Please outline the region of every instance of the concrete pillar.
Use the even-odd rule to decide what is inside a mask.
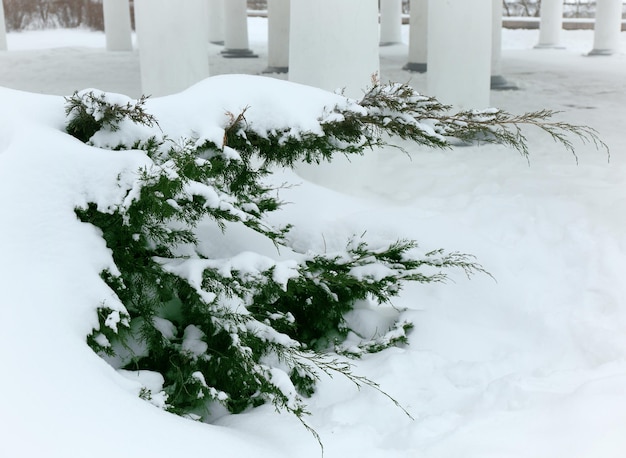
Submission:
[[[289,50],[290,28],[290,0],[268,0],[267,6],[268,8],[268,67],[264,73],[287,73],[289,65]]]
[[[610,55],[616,52],[619,48],[622,18],[622,0],[597,0],[594,33],[594,38],[593,49],[589,54],[590,56],[603,55]]]
[[[410,0],[410,18],[409,53],[408,63],[404,66],[404,70],[423,73],[427,71],[427,48],[428,26],[428,0]]]
[[[208,8],[209,20],[208,24],[209,30],[209,42],[215,44],[220,45],[224,44],[224,0],[208,0]]]
[[[442,103],[449,104],[461,109],[484,108],[489,107],[491,65],[492,15],[492,0],[446,0],[431,0],[429,6],[427,93],[439,99]]]
[[[145,95],[161,96],[179,92],[209,76],[208,51],[208,34],[206,20],[208,13],[206,0],[135,0],[135,21],[139,48],[142,90]]]
[[[378,0],[291,0],[291,37],[289,61],[289,80],[333,91],[344,87],[346,97],[361,98],[366,88],[371,85],[371,76],[379,71],[379,43]],[[300,164],[295,171],[302,177],[318,184],[337,189],[360,185],[365,180],[369,180],[377,166],[378,150],[368,151],[362,156],[351,156],[349,159],[340,154],[329,163],[313,164]]]
[[[229,58],[243,58],[258,57],[249,48],[249,42],[247,18],[247,0],[224,0],[224,44],[225,48],[222,52],[223,56]]]
[[[383,46],[396,44],[402,42],[402,35],[401,31],[402,23],[402,0],[380,0],[380,45]]]
[[[291,5],[290,49],[289,58],[289,77],[291,81],[322,88],[331,91],[345,87],[345,93],[348,97],[361,98],[364,89],[370,85],[372,75],[379,72],[378,12],[378,0],[292,0]]]
[[[491,68],[491,83],[490,85],[492,90],[514,90],[519,88],[505,79],[502,73],[502,64],[501,59],[502,49],[502,25],[503,7],[502,0],[492,0],[492,45]]]
[[[106,42],[106,49],[109,51],[132,51],[132,37],[131,20],[129,0],[103,0],[103,9],[104,23]]]
[[[563,0],[542,0],[540,12],[541,15],[540,20],[539,42],[534,48],[560,48],[560,38],[563,21]]]
[[[0,1],[0,51],[6,51],[7,49],[6,30],[3,1]]]

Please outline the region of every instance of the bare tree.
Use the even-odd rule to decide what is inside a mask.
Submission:
[[[70,28],[81,26],[102,30],[103,26],[102,0],[3,0],[5,9],[5,18],[7,29],[11,31],[31,28],[36,29],[57,27]]]

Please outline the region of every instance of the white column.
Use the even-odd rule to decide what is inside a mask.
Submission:
[[[616,52],[619,47],[622,19],[622,0],[597,0],[594,32],[594,40],[593,49],[588,55],[610,55]]]
[[[563,4],[564,0],[543,0],[541,4],[540,16],[540,23],[539,42],[534,48],[560,48],[560,37],[563,21]]]
[[[224,43],[224,0],[208,0],[209,4],[209,21],[208,25],[209,29],[209,41],[214,44],[223,45]]]
[[[3,1],[0,1],[0,51],[6,51],[7,49],[6,30]]]
[[[383,46],[395,44],[402,42],[402,35],[401,31],[402,21],[402,0],[380,0],[380,45]]]
[[[517,86],[506,80],[502,74],[502,64],[501,60],[502,50],[502,27],[503,5],[502,0],[492,0],[492,44],[491,67],[491,83],[490,85],[492,90],[511,90],[518,89]]]
[[[142,90],[145,95],[161,96],[179,92],[209,76],[208,51],[208,34],[206,20],[208,13],[206,0],[135,0],[135,17],[140,59]]]
[[[293,81],[333,91],[344,87],[346,96],[359,98],[371,82],[371,76],[379,71],[378,14],[378,0],[291,0],[291,38],[289,60],[289,79]]]
[[[129,0],[103,0],[103,8],[104,24],[106,40],[106,49],[109,51],[132,51],[132,33]]]
[[[371,85],[371,75],[379,71],[379,53],[378,0],[291,0],[291,32],[289,78],[293,81],[333,91],[344,87],[346,97],[361,98],[365,89]],[[362,156],[352,156],[348,159],[341,154],[334,158],[331,163],[311,164],[300,164],[295,170],[301,177],[322,185],[337,189],[360,185],[365,180],[369,180],[377,166],[378,150],[368,151]]]
[[[492,15],[492,0],[445,0],[430,0],[429,11],[427,93],[437,98],[442,102],[462,109],[485,108],[489,106],[491,65]]]
[[[428,0],[410,0],[410,15],[409,54],[408,63],[403,67],[405,70],[424,73],[427,69],[427,49],[428,27]]]
[[[268,10],[268,68],[264,71],[267,73],[287,73],[289,65],[289,49],[290,27],[290,0],[268,0],[267,4]]]
[[[258,57],[249,48],[249,42],[247,18],[247,0],[224,0],[224,44],[225,48],[222,54],[225,57]]]

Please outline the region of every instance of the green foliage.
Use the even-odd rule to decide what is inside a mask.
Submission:
[[[402,282],[413,281],[424,283],[445,281],[446,276],[439,269],[443,267],[455,267],[465,269],[467,273],[484,272],[482,268],[473,262],[470,256],[456,253],[446,254],[439,250],[414,259],[407,254],[418,246],[413,241],[399,241],[379,249],[373,249],[364,242],[356,243],[353,239],[341,254],[318,254],[306,260],[299,270],[299,275],[288,282],[285,289],[269,280],[255,294],[249,310],[259,320],[275,318],[272,326],[310,348],[323,351],[328,349],[329,339],[343,339],[350,330],[344,319],[346,313],[352,310],[356,301],[372,298],[378,303],[385,303],[400,292]],[[424,272],[423,267],[435,268],[430,274]]]
[[[232,124],[226,131],[226,144],[235,149],[247,158],[255,155],[270,163],[291,167],[298,162],[317,163],[330,159],[334,154],[362,154],[369,148],[377,146],[396,146],[387,142],[388,138],[399,138],[433,148],[449,148],[455,142],[499,143],[514,148],[527,158],[529,153],[522,127],[535,127],[548,134],[554,140],[575,156],[574,148],[569,135],[603,149],[608,153],[608,147],[601,141],[593,128],[551,120],[557,112],[545,110],[515,115],[499,109],[472,110],[450,113],[451,106],[443,104],[434,98],[420,94],[407,84],[393,83],[383,84],[374,76],[371,85],[359,102],[360,110],[335,107],[326,118],[320,120],[324,135],[307,132],[298,132],[297,136],[290,135],[289,130],[275,130],[268,135],[261,136],[248,126],[245,117],[245,111],[238,116],[231,116]]]
[[[94,203],[75,210],[80,220],[100,228],[118,271],[104,271],[101,276],[126,308],[118,311],[103,304],[98,308],[99,325],[87,339],[89,345],[119,369],[156,371],[163,376],[168,411],[207,421],[216,402],[235,413],[268,402],[295,415],[302,421],[307,412],[304,398],[312,394],[320,373],[340,373],[359,385],[371,386],[387,396],[374,382],[351,373],[350,364],[335,355],[355,357],[405,343],[412,323],[399,319],[386,333],[362,338],[359,344],[342,345],[352,330],[346,316],[363,300],[382,305],[398,294],[404,282],[443,282],[446,278],[445,269],[457,268],[469,275],[484,271],[471,256],[439,250],[422,253],[415,242],[402,240],[383,246],[374,246],[360,237],[348,241],[344,250],[332,253],[297,253],[286,236],[291,227],[273,227],[265,216],[281,207],[276,191],[262,182],[273,165],[291,166],[298,161],[318,162],[338,153],[361,154],[370,146],[384,144],[383,135],[400,137],[433,147],[448,147],[448,134],[464,140],[487,137],[491,141],[501,141],[526,152],[525,139],[519,132],[518,121],[541,126],[547,112],[512,118],[499,111],[445,114],[446,108],[434,99],[416,94],[408,85],[381,85],[376,79],[357,109],[331,109],[330,116],[321,121],[324,135],[276,130],[263,137],[249,127],[244,113],[229,116],[224,127],[224,146],[208,142],[199,146],[191,139],[176,145],[165,137],[148,136],[131,147],[144,150],[150,164],[139,170],[124,199],[105,212]],[[86,143],[99,131],[115,131],[127,122],[149,126],[157,125],[155,119],[144,111],[144,101],[118,103],[105,93],[84,92],[67,98],[68,132]],[[203,236],[197,228],[209,222],[222,231],[238,224],[274,243],[288,259],[278,261],[253,252],[226,259],[212,258],[198,248]],[[542,127],[567,146],[562,130],[580,135],[582,130],[563,124],[552,124]],[[148,400],[151,395],[146,388],[140,395]],[[590,129],[581,133],[597,140]]]
[[[147,97],[143,96],[137,101],[124,100],[120,102],[121,96],[114,100],[110,100],[110,95],[100,91],[89,91],[81,93],[76,92],[71,96],[66,98],[66,115],[69,121],[66,127],[67,133],[86,143],[90,140],[95,133],[104,129],[114,131],[118,130],[120,122],[127,119],[134,123],[149,126],[155,125],[156,121],[153,117],[145,112],[144,107]]]

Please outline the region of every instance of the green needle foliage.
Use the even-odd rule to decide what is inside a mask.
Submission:
[[[121,104],[109,99],[106,93],[90,91],[80,94],[76,92],[70,97],[66,98],[66,114],[68,121],[66,128],[66,132],[84,142],[88,142],[95,133],[102,129],[118,131],[120,122],[127,119],[134,123],[151,126],[157,123],[152,116],[145,112],[144,107],[147,96],[142,96],[136,103],[128,102]]]
[[[303,419],[307,412],[305,398],[312,394],[320,373],[339,373],[359,385],[368,385],[384,393],[373,381],[352,374],[349,363],[337,355],[355,357],[405,343],[412,323],[399,319],[391,328],[356,345],[342,345],[351,329],[345,317],[361,300],[383,305],[397,295],[405,282],[444,282],[447,268],[461,269],[468,275],[487,272],[469,255],[438,250],[422,254],[414,241],[400,240],[386,246],[373,246],[361,237],[346,241],[345,249],[335,253],[300,253],[291,247],[287,236],[291,226],[273,227],[265,216],[281,207],[276,191],[262,181],[275,165],[292,166],[300,161],[319,162],[338,154],[362,154],[368,147],[385,144],[387,138],[398,137],[436,148],[447,148],[451,138],[505,143],[527,155],[527,147],[519,125],[537,125],[571,150],[568,132],[603,146],[592,129],[545,121],[553,114],[547,111],[515,116],[496,110],[450,114],[449,108],[403,84],[382,84],[376,80],[355,108],[330,107],[330,115],[320,121],[324,134],[277,129],[261,136],[248,125],[245,112],[224,118],[224,144],[199,144],[194,138],[175,144],[164,136],[147,137],[132,145],[120,145],[116,148],[142,149],[150,160],[127,190],[127,197],[105,212],[93,202],[75,211],[80,220],[98,227],[111,252],[117,271],[102,271],[102,277],[126,308],[121,312],[103,303],[98,310],[99,326],[87,338],[89,345],[119,369],[159,372],[164,381],[160,394],[144,388],[140,396],[149,400],[158,395],[166,399],[164,408],[177,414],[208,421],[217,403],[235,413],[268,402]],[[156,127],[158,122],[144,110],[145,97],[130,103],[103,93],[88,91],[67,98],[67,132],[87,143],[98,132],[114,132],[127,122]],[[197,228],[209,221],[222,231],[232,225],[241,225],[273,242],[290,259],[278,261],[255,253],[246,253],[225,259],[212,258],[198,248],[204,237]]]

